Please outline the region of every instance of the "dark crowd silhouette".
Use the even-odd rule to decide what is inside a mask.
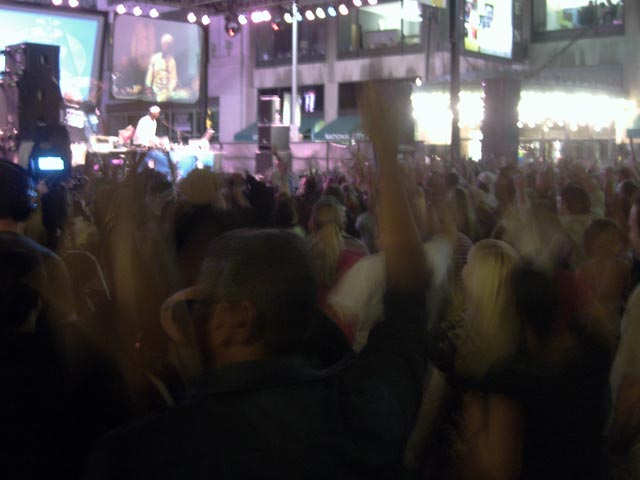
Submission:
[[[363,111],[375,158],[357,153],[337,171],[292,173],[291,158],[279,153],[275,168],[265,176],[196,170],[177,183],[155,170],[130,171],[126,166],[75,167],[70,178],[34,182],[24,169],[6,160],[0,161],[0,417],[0,468],[3,478],[216,479],[229,478],[640,479],[640,347],[640,182],[640,172],[633,156],[598,166],[570,158],[515,163],[493,158],[476,162],[398,153],[398,109],[392,93],[370,84],[364,91]]]

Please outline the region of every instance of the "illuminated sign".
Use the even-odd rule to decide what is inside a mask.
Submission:
[[[512,58],[513,36],[512,0],[465,0],[464,7],[464,47],[466,51],[505,58]]]

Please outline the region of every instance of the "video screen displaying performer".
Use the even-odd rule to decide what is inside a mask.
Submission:
[[[165,102],[194,103],[198,101],[200,92],[201,58],[203,33],[198,25],[123,15],[115,17],[112,74],[112,94],[115,98],[128,100],[135,99],[160,103]]]

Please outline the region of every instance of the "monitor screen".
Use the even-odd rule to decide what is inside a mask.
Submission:
[[[201,56],[203,49],[203,31],[198,25],[172,21],[154,19],[124,15],[116,17],[114,28],[112,75],[111,91],[115,98],[125,100],[143,100],[155,103],[169,102],[186,103],[196,103],[200,97]]]
[[[61,171],[65,169],[64,161],[61,157],[57,156],[46,156],[37,158],[37,169],[40,171]]]
[[[464,47],[466,51],[510,59],[512,55],[513,39],[513,31],[512,0],[464,0]]]
[[[0,46],[4,47],[25,42],[60,46],[60,83],[61,91],[64,96],[80,100],[86,100],[96,93],[100,78],[100,56],[103,36],[105,17],[99,14],[72,12],[45,8],[1,5],[0,10],[0,18],[2,18],[2,27],[0,31]],[[0,70],[5,70],[5,57],[0,55]]]

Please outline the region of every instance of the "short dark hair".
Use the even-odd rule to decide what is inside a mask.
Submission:
[[[541,341],[546,341],[552,334],[557,311],[559,304],[559,293],[551,278],[547,275],[529,266],[525,266],[514,271],[512,277],[516,309],[517,314],[527,327],[531,329]]]
[[[253,305],[257,313],[259,334],[264,339],[270,353],[282,353],[294,350],[303,340],[308,331],[316,300],[316,284],[307,244],[300,236],[283,230],[261,230],[243,229],[230,232],[216,239],[211,246],[210,253],[203,267],[200,283],[207,297],[206,302],[209,306],[223,301],[234,303],[247,301]]]
[[[574,215],[585,215],[590,213],[591,207],[591,201],[588,193],[582,186],[571,183],[562,188],[560,195],[563,202],[569,212]]]
[[[33,184],[27,172],[22,167],[7,160],[0,159],[0,218],[10,219],[19,222],[26,221],[33,209]]]
[[[617,189],[622,197],[629,200],[633,198],[638,191],[638,186],[633,180],[629,179],[625,179],[619,183]]]
[[[292,228],[297,224],[298,216],[295,202],[292,197],[286,195],[282,195],[277,198],[273,214],[273,226],[277,228]]]

